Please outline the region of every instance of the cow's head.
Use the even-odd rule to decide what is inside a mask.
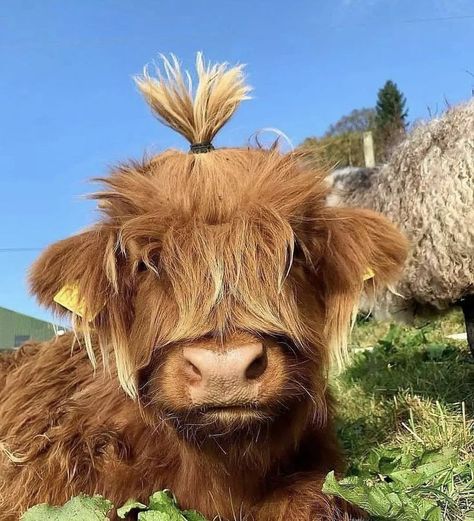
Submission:
[[[371,293],[391,282],[399,273],[407,245],[400,234],[384,217],[366,210],[331,208],[326,205],[327,190],[323,173],[307,169],[299,153],[246,148],[212,149],[211,140],[247,94],[240,68],[205,67],[198,56],[199,83],[194,100],[177,63],[165,63],[167,77],[150,78],[147,74],[137,83],[158,117],[183,135],[194,145],[193,153],[170,150],[148,160],[120,165],[103,182],[106,188],[96,195],[104,217],[91,229],[50,246],[32,268],[31,286],[41,303],[61,314],[72,308],[73,322],[93,361],[100,352],[105,362],[113,354],[117,375],[126,393],[139,400],[156,421],[165,418],[182,433],[195,438],[238,431],[254,435],[257,426],[293,427],[296,435],[309,422],[324,422],[326,413],[326,373],[331,355],[341,353],[361,292]]]

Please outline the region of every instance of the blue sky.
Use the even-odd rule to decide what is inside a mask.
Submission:
[[[474,85],[474,60],[474,2],[470,0],[345,0],[259,1],[81,0],[9,0],[0,4],[0,305],[39,317],[49,317],[26,292],[25,275],[38,251],[4,252],[5,248],[41,248],[86,226],[95,219],[94,205],[80,197],[93,189],[86,179],[105,173],[114,162],[171,146],[186,147],[181,138],[155,121],[138,95],[130,77],[160,53],[174,52],[188,66],[192,66],[195,52],[201,49],[210,60],[246,63],[249,81],[254,88],[254,99],[245,103],[216,141],[216,145],[242,145],[258,128],[275,127],[286,133],[295,144],[307,136],[321,134],[333,122],[352,109],[374,105],[377,90],[388,79],[394,79],[407,96],[410,120],[428,116],[427,108],[442,110],[446,98],[451,104],[468,98]]]

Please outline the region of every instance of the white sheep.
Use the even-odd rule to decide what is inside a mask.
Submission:
[[[374,170],[360,169],[340,171],[333,174],[334,191],[331,197],[331,204],[368,207],[383,213],[404,230],[411,242],[411,253],[406,265],[404,276],[395,289],[397,294],[386,292],[377,303],[374,311],[379,317],[388,315],[397,318],[412,316],[422,309],[444,310],[453,305],[460,305],[464,313],[469,345],[474,355],[474,101],[448,109],[441,117],[416,126],[395,150],[388,164]]]

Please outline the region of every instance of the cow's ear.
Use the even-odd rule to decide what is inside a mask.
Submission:
[[[31,267],[29,276],[30,290],[37,298],[40,304],[60,315],[71,313],[91,319],[98,313],[103,306],[107,296],[117,288],[115,237],[113,233],[102,226],[98,226],[87,231],[58,242],[48,247],[40,256]]]
[[[140,352],[136,354],[132,353],[128,342],[132,310],[132,273],[126,270],[127,263],[125,257],[117,246],[117,234],[115,230],[105,225],[98,225],[88,231],[58,242],[47,248],[31,268],[29,280],[31,291],[38,299],[40,303],[61,315],[72,315],[72,322],[76,333],[81,333],[91,362],[95,364],[97,346],[105,362],[110,353],[110,348],[114,351],[118,377],[123,388],[132,398],[137,396],[135,372]],[[92,330],[97,337],[98,342],[93,344],[91,337]]]
[[[326,331],[329,342],[334,346],[337,359],[345,352],[348,333],[357,309],[362,293],[366,293],[369,298],[373,299],[377,291],[394,283],[400,275],[407,255],[408,245],[406,238],[383,216],[370,210],[346,208],[326,208],[324,218],[320,221],[324,227],[320,234],[325,238],[324,243],[319,243],[319,282],[323,289],[326,312]]]

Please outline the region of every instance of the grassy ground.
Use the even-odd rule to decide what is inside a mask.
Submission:
[[[446,469],[424,479],[415,479],[404,486],[405,491],[438,505],[441,519],[457,521],[474,519],[474,364],[469,354],[466,342],[447,339],[446,335],[465,331],[460,313],[453,312],[435,321],[416,324],[412,327],[405,327],[369,320],[358,321],[352,336],[352,348],[355,354],[349,367],[333,381],[339,403],[339,432],[350,462],[349,474],[360,475],[378,480],[385,486],[385,482],[393,482],[390,473],[399,466],[410,470],[412,478],[417,465],[425,463],[434,454],[443,454],[447,461]],[[383,470],[383,462],[389,463],[389,470]],[[440,519],[434,515],[425,519]]]

